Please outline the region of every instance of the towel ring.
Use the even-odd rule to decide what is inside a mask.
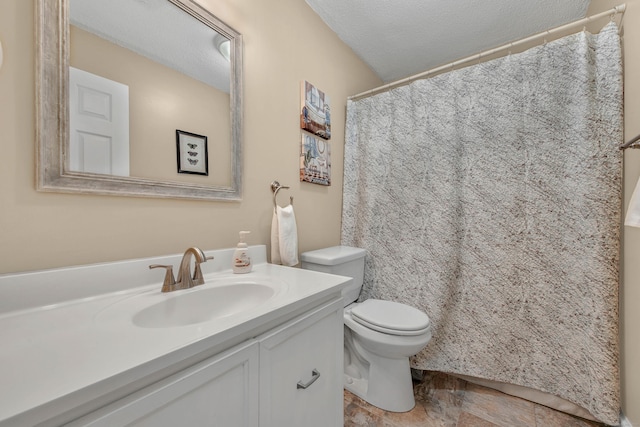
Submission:
[[[273,194],[273,199],[274,209],[277,209],[278,205],[277,204],[277,194],[280,189],[288,189],[291,187],[281,185],[278,181],[274,181],[271,183],[271,187]],[[293,202],[293,198],[294,197],[290,196],[290,203],[292,206]]]

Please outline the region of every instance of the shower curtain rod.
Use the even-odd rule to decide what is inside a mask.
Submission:
[[[619,149],[622,150],[629,148],[631,148],[635,149],[640,148],[640,135],[639,135],[627,142],[619,146]]]
[[[407,77],[364,92],[348,97],[349,100],[356,100],[368,97],[378,93],[404,85],[438,72],[453,68],[459,65],[476,60],[479,60],[484,57],[542,38],[582,25],[585,25],[594,20],[607,16],[613,16],[617,14],[623,14],[626,8],[626,4],[621,4],[609,10],[551,29],[504,45],[475,54],[429,70],[424,72]]]

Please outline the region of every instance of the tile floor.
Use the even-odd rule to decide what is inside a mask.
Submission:
[[[558,427],[605,427],[602,424],[568,415],[538,404],[470,383],[460,379],[440,373],[426,372],[423,381],[414,383],[414,391],[416,398],[416,406],[412,411],[405,413],[391,413],[372,406],[345,390],[344,404],[345,410],[345,427],[359,426],[376,427]]]

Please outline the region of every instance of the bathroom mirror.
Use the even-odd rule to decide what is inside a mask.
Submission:
[[[74,10],[74,4],[86,5],[86,0],[36,0],[36,86],[37,190],[42,191],[151,197],[241,201],[242,179],[242,36],[192,0],[127,0],[122,3],[139,11],[123,10],[117,21],[132,27],[132,39],[140,40],[150,33],[152,52],[138,52],[125,41],[114,39],[105,28],[92,28],[90,17],[82,16],[94,10]],[[78,168],[78,145],[72,145],[71,137],[76,128],[72,116],[78,105],[85,106],[91,115],[102,115],[100,108],[105,107],[105,114],[118,113],[129,120],[129,140],[123,151],[126,156],[100,156],[117,151],[108,142],[88,150],[80,144],[80,153],[86,152],[87,163]],[[128,91],[126,107],[109,107],[112,96],[98,87],[89,87],[87,100],[78,102],[70,82],[74,83],[77,70],[124,86]],[[154,14],[169,7],[172,15],[167,24],[160,24]],[[146,29],[136,34],[144,26],[138,12],[146,10],[145,20],[157,24],[155,32]],[[208,167],[201,169],[196,162],[207,155]],[[173,30],[183,26],[188,34],[177,37]],[[201,43],[193,41],[200,33],[210,40]],[[106,157],[119,166],[102,166]],[[186,47],[203,46],[196,54]],[[106,11],[98,11],[103,24]],[[124,34],[129,30],[115,29],[115,33]],[[207,93],[202,100],[196,96]],[[81,82],[77,87],[88,88]],[[105,5],[113,2],[98,1]],[[140,81],[147,87],[137,86]],[[95,133],[83,131],[90,136]]]

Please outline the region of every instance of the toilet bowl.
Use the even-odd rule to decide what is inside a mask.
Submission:
[[[405,412],[411,410],[415,405],[409,361],[409,357],[416,354],[426,346],[431,337],[431,324],[427,315],[416,308],[396,302],[371,299],[358,303],[354,302],[358,297],[363,284],[365,250],[343,246],[337,246],[301,254],[302,268],[353,277],[353,283],[342,292],[345,300],[344,319],[344,388],[371,404],[385,410],[395,412]]]
[[[346,389],[375,406],[392,412],[407,412],[415,406],[409,361],[409,357],[417,353],[424,348],[431,338],[431,327],[427,315],[412,307],[394,302],[370,299],[358,304],[352,304],[346,307],[344,312],[345,334],[345,368],[344,377]],[[396,314],[401,313],[406,315],[404,329],[397,325],[385,324],[384,320],[389,318],[389,307]],[[366,308],[370,320],[376,320],[377,324],[372,325],[356,315],[361,308]],[[407,320],[414,320],[413,325]]]

